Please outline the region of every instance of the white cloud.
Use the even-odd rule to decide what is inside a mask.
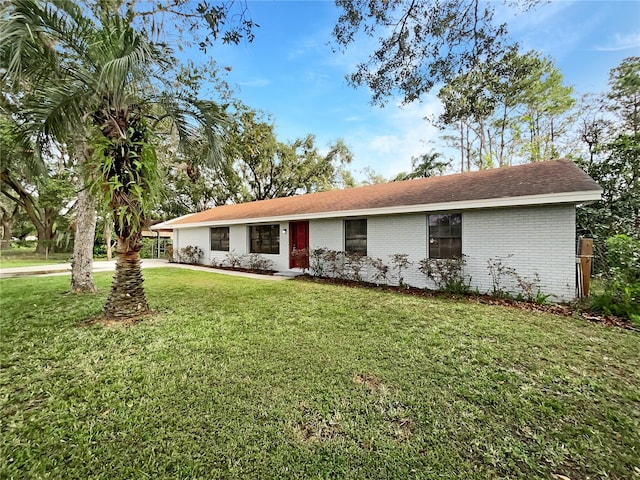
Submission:
[[[441,110],[440,102],[434,97],[429,97],[425,102],[412,104],[407,106],[390,105],[384,109],[371,110],[375,121],[368,120],[367,126],[376,125],[375,130],[360,128],[356,131],[349,132],[345,138],[354,155],[352,170],[359,171],[366,167],[370,167],[387,178],[395,177],[397,173],[411,170],[411,158],[429,152],[437,143],[440,133],[436,127],[423,118],[437,116]]]
[[[557,21],[567,17],[567,11],[574,7],[577,2],[573,1],[553,1],[540,4],[528,10],[522,11],[520,6],[506,2],[495,4],[495,17],[496,23],[507,23],[509,32],[513,34],[521,34],[533,30],[545,29],[551,24],[555,24]]]
[[[520,42],[523,51],[536,50],[546,55],[552,55],[554,59],[559,60],[570,54],[585,38],[589,38],[598,27],[601,21],[600,15],[596,13],[579,24],[565,20],[577,14],[576,9],[580,8],[580,3],[571,1],[557,1],[541,4],[525,12],[514,11],[515,6],[509,9],[510,18],[505,10],[498,8],[497,12],[502,12],[501,20],[507,22],[509,33]]]
[[[271,84],[271,81],[265,78],[260,78],[256,79],[237,83],[241,86],[250,87],[263,87],[267,86]]]
[[[302,40],[297,42],[295,46],[289,49],[286,55],[288,60],[297,60],[310,55],[315,55],[322,53],[324,45],[319,35],[314,37],[310,36]]]
[[[620,34],[615,34],[613,38],[605,45],[595,47],[595,51],[617,51],[640,47],[640,33],[631,33],[626,35]]]

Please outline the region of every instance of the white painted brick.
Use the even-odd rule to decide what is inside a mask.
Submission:
[[[481,291],[492,291],[492,282],[486,262],[490,258],[504,258],[503,263],[515,269],[519,275],[529,280],[533,279],[535,274],[539,274],[542,293],[552,294],[555,300],[571,300],[575,294],[575,207],[571,205],[506,209],[476,210],[463,213],[463,252],[467,258],[467,273],[472,276],[472,288],[477,288]],[[517,290],[514,283],[503,282],[512,292]]]
[[[202,260],[206,261],[210,247],[209,236],[209,227],[199,227],[195,228],[185,228],[174,231],[173,246],[175,253],[188,246],[197,246],[205,253]]]
[[[521,277],[531,280],[538,273],[542,292],[552,294],[554,300],[571,300],[575,293],[575,207],[570,205],[474,210],[462,212],[462,249],[467,261],[466,274],[471,277],[471,287],[482,292],[491,292],[492,281],[487,268],[487,259],[501,257],[504,264],[514,268]],[[369,257],[380,258],[392,268],[390,256],[396,253],[408,253],[412,266],[403,272],[404,282],[417,287],[434,286],[426,284],[426,277],[418,269],[420,260],[427,258],[427,213],[367,217],[367,252]],[[324,248],[340,251],[344,251],[344,218],[309,220],[309,240],[311,249]],[[210,252],[209,247],[209,227],[179,229],[174,232],[174,248],[183,248],[188,245],[198,246],[204,250],[206,264],[214,257],[222,260],[227,252]],[[230,226],[230,249],[239,255],[249,253],[249,230],[247,225]],[[288,221],[280,225],[280,255],[263,255],[272,260],[277,270],[287,270],[289,266],[289,235],[281,232],[289,227]],[[516,284],[505,279],[503,286],[507,289],[516,292]],[[395,274],[395,270],[391,268],[390,273]]]

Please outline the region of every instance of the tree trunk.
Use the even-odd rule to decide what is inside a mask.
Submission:
[[[106,249],[107,260],[110,261],[112,260],[112,231],[111,226],[108,219],[104,219],[104,238]]]
[[[485,160],[484,151],[486,147],[485,142],[484,128],[484,124],[482,120],[479,120],[479,138],[480,142],[479,153],[478,163],[479,165],[479,169],[485,169]]]
[[[467,147],[466,154],[467,168],[467,172],[471,172],[471,148],[469,136],[469,128],[467,124],[466,127],[466,149]]]
[[[75,228],[71,281],[71,291],[78,293],[90,293],[98,291],[93,282],[93,248],[95,235],[96,219],[96,210],[93,201],[81,175],[80,174],[78,185],[79,187]]]
[[[53,219],[47,219],[47,214],[46,209],[42,209],[37,205],[35,197],[25,189],[23,185],[16,179],[10,176],[5,170],[0,173],[0,181],[18,195],[16,197],[3,189],[3,194],[22,207],[36,229],[38,240],[36,252],[42,254],[48,253],[52,250],[53,244]]]
[[[465,158],[464,151],[464,130],[462,120],[460,122],[460,140],[461,160],[461,173],[464,173]]]
[[[116,268],[111,290],[104,309],[104,316],[120,320],[139,316],[150,313],[143,286],[143,279],[140,262],[140,254],[141,244],[139,238],[127,240],[123,237],[118,237]]]
[[[12,222],[10,218],[2,217],[2,226],[3,230],[2,239],[0,243],[0,249],[10,249],[11,244],[12,232]]]
[[[3,207],[0,207],[2,214],[2,239],[0,243],[0,249],[10,249],[11,245],[12,233],[12,229],[13,223],[16,218],[19,211],[19,207],[16,203],[12,211],[8,210]]]
[[[500,144],[499,151],[499,166],[506,166],[506,162],[504,161],[505,139],[505,135],[507,115],[507,107],[505,102],[503,113],[503,116],[501,120]],[[511,158],[508,163],[511,164]]]
[[[53,226],[46,224],[44,225],[35,225],[36,229],[37,236],[37,240],[36,253],[48,255],[54,251],[53,233]]]

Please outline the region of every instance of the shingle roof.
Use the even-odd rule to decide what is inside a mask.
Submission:
[[[443,203],[577,192],[601,192],[599,185],[571,161],[566,160],[551,161],[456,174],[330,191],[230,205],[225,205],[175,219],[162,224],[167,227],[187,224],[289,216],[295,215],[300,216],[325,212],[338,212]]]

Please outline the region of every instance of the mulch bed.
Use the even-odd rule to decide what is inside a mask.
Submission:
[[[469,301],[481,304],[507,306],[526,310],[553,314],[561,316],[582,318],[587,321],[630,330],[640,332],[638,328],[633,325],[629,319],[610,315],[603,315],[585,310],[574,304],[544,304],[508,298],[499,298],[486,294],[471,293],[465,294],[450,294],[433,290],[423,289],[407,286],[378,285],[371,283],[325,277],[315,277],[307,274],[296,277],[296,280],[342,285],[350,287],[375,289],[383,291],[391,291],[407,295],[459,299],[463,298]]]
[[[217,265],[216,266],[204,264],[197,263],[193,263],[175,262],[182,264],[208,268],[212,269],[232,271],[264,275],[274,275],[278,272],[275,270],[262,270],[254,269],[239,267],[223,266]]]

